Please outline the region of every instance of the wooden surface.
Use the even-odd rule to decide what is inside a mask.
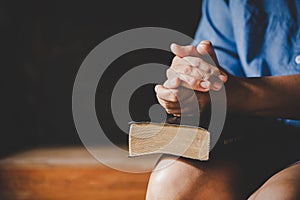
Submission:
[[[136,174],[121,172],[104,166],[95,159],[82,147],[67,147],[63,148],[44,148],[36,149],[17,154],[4,159],[0,160],[0,200],[63,200],[67,199],[78,200],[101,200],[112,199],[116,200],[120,199],[144,199],[146,191],[147,183],[150,173],[142,173]],[[122,159],[115,160],[112,158],[111,162],[120,162],[122,165]],[[99,151],[110,153],[109,149],[104,148]],[[145,167],[148,163],[142,162],[140,167]]]

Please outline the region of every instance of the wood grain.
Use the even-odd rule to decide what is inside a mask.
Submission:
[[[101,164],[96,160],[82,147],[65,147],[63,148],[40,148],[22,153],[0,160],[0,200],[63,200],[67,199],[78,200],[85,199],[89,200],[128,199],[144,199],[146,191],[147,183],[150,173],[136,174],[121,172],[107,167]],[[112,162],[122,162],[122,160],[112,160]],[[141,163],[141,165],[147,165],[147,163]],[[104,149],[104,151],[109,151],[109,149]]]

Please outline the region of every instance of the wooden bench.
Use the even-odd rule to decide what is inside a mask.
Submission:
[[[107,167],[100,163],[89,154],[85,148],[81,147],[59,147],[54,148],[39,148],[23,152],[0,160],[0,200],[65,200],[69,199],[76,200],[86,200],[127,199],[145,199],[146,190],[149,173],[140,173],[136,174],[121,172]],[[110,150],[104,148],[105,152]],[[147,165],[147,163],[142,163],[142,165]],[[122,162],[120,159],[118,162]]]

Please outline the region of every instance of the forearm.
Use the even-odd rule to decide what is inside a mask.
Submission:
[[[295,119],[300,119],[300,75],[290,75],[288,76],[275,76],[271,77],[249,78],[243,78],[231,77],[227,83],[225,84],[228,104],[228,111],[235,113],[250,115],[262,116],[279,117]]]

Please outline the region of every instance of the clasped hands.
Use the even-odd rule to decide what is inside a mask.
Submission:
[[[228,79],[228,75],[216,66],[219,66],[217,58],[211,43],[208,41],[204,40],[196,47],[191,45],[187,46],[182,46],[175,44],[171,44],[171,50],[175,55],[175,56],[170,67],[167,71],[167,79],[163,85],[156,85],[155,90],[158,101],[163,106],[167,113],[172,114],[175,116],[188,115],[193,115],[197,111],[202,112],[209,107],[210,99],[208,91],[212,90],[215,91],[219,91]],[[195,95],[197,103],[195,106]],[[194,107],[199,105],[198,109]]]

